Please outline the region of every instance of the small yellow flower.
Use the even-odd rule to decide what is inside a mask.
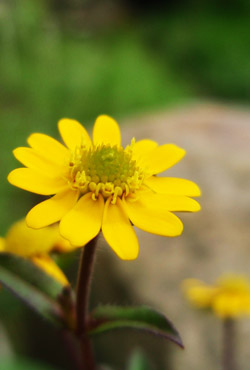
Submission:
[[[28,139],[29,148],[21,147],[14,150],[14,155],[26,168],[18,168],[11,172],[8,177],[10,183],[25,190],[44,195],[55,195],[32,208],[26,218],[27,226],[38,229],[56,222],[60,221],[60,234],[75,246],[83,246],[96,236],[101,230],[107,242],[121,259],[130,260],[137,258],[139,248],[138,241],[131,223],[145,231],[165,236],[175,236],[180,235],[183,229],[182,221],[171,212],[178,211],[186,211],[195,212],[201,209],[199,204],[191,198],[200,195],[199,187],[194,183],[185,179],[155,176],[173,166],[185,156],[185,151],[173,144],[167,144],[160,146],[153,140],[141,140],[137,142],[133,139],[130,145],[125,148],[121,147],[121,137],[118,124],[110,117],[103,115],[98,117],[94,125],[92,142],[84,127],[77,121],[69,119],[59,120],[58,127],[65,145],[46,135],[34,132]]]
[[[28,228],[24,219],[13,224],[8,231],[5,238],[0,238],[0,252],[7,252],[15,254],[25,258],[28,258],[39,267],[45,271],[49,275],[60,281],[64,286],[69,284],[65,275],[49,255],[50,252],[57,251],[71,251],[72,247],[69,242],[61,237],[57,225],[50,226],[39,230]]]
[[[218,279],[214,285],[208,285],[196,279],[186,279],[183,283],[183,289],[189,301],[197,308],[210,308],[219,318],[233,318],[246,315],[250,315],[250,282],[246,277],[239,275],[226,275]]]
[[[0,252],[4,251],[5,246],[5,242],[4,238],[0,237]]]

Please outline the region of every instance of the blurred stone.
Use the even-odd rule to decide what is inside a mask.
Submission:
[[[250,256],[249,244],[250,238],[249,220],[250,216],[250,111],[246,109],[212,104],[199,104],[170,111],[135,117],[125,120],[122,125],[123,143],[127,145],[133,136],[138,140],[144,138],[150,138],[161,143],[174,143],[186,149],[187,153],[186,157],[174,167],[166,172],[166,176],[173,176],[190,179],[199,184],[203,193],[200,199],[202,211],[195,214],[178,214],[185,224],[182,236],[175,238],[166,238],[150,234],[137,230],[140,243],[140,255],[136,261],[128,262],[119,260],[105,244],[110,265],[115,265],[115,269],[131,290],[135,297],[139,296],[140,301],[150,305],[166,314],[173,322],[183,338],[186,349],[182,351],[171,346],[170,355],[173,359],[172,369],[186,369],[186,370],[219,368],[221,352],[221,322],[216,318],[191,308],[183,297],[180,286],[183,279],[191,277],[198,278],[211,283],[221,274],[231,272],[249,274]],[[241,368],[245,368],[250,359],[248,344],[250,336],[250,322],[246,320],[239,321],[239,357]]]

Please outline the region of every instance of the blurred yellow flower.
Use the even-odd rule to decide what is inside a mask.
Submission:
[[[0,252],[3,251],[4,251],[5,243],[5,242],[4,238],[0,237]]]
[[[28,139],[29,148],[25,147],[20,147],[14,150],[14,155],[26,168],[18,168],[11,172],[8,177],[10,183],[25,190],[44,195],[55,195],[32,208],[26,218],[28,226],[38,229],[59,221],[61,235],[73,245],[79,247],[84,245],[92,239],[102,230],[105,239],[118,256],[122,259],[131,260],[137,257],[139,249],[138,241],[131,223],[145,231],[165,236],[175,236],[180,235],[183,229],[182,223],[177,216],[171,213],[177,211],[186,211],[195,212],[201,209],[199,204],[191,198],[200,195],[200,188],[194,183],[185,179],[166,177],[156,177],[156,175],[168,169],[181,160],[185,154],[184,150],[173,144],[158,145],[155,141],[149,140],[132,141],[125,149],[121,145],[121,138],[119,126],[111,117],[103,115],[98,117],[94,125],[92,142],[84,127],[77,121],[70,119],[59,120],[58,127],[62,138],[66,146],[46,135],[38,133],[32,134]]]
[[[219,318],[233,318],[246,315],[250,315],[250,280],[241,275],[226,275],[219,278],[214,285],[208,285],[201,281],[194,279],[187,279],[183,281],[183,289],[186,296],[193,305],[198,308],[210,308]]]
[[[68,281],[63,272],[49,255],[50,252],[57,251],[64,252],[71,251],[72,247],[68,241],[61,237],[58,229],[58,225],[55,225],[38,230],[28,228],[24,219],[13,224],[8,231],[5,238],[0,237],[0,252],[7,252],[15,254],[25,258],[28,258],[39,267],[45,271],[49,275],[50,275],[59,281],[64,285],[69,285]]]

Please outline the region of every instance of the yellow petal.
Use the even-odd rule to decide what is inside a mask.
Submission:
[[[202,308],[211,307],[214,298],[218,291],[215,287],[207,285],[201,281],[200,281],[196,279],[187,279],[183,281],[182,287],[185,294],[187,298],[190,302],[191,303],[198,308]]]
[[[42,256],[31,257],[32,262],[45,272],[63,285],[69,285],[69,283],[64,273],[54,261],[52,258],[47,255],[40,255]]]
[[[58,226],[54,225],[50,227],[46,227],[38,230],[33,229],[28,227],[24,219],[22,219],[13,224],[8,231],[6,237],[5,250],[7,251],[21,256],[28,257],[39,254],[45,254],[54,249],[54,248],[60,241],[61,237],[59,233]]]
[[[71,245],[69,241],[64,238],[60,235],[59,236],[56,242],[51,250],[51,252],[62,253],[68,253],[73,251],[77,248],[75,246]]]
[[[93,130],[93,142],[95,146],[103,144],[114,146],[120,146],[121,142],[121,136],[119,127],[116,121],[112,118],[106,115],[101,115],[96,119]]]
[[[77,246],[83,246],[96,236],[99,232],[101,228],[102,217],[103,213],[104,203],[103,196],[102,198],[101,194],[95,202],[92,198],[92,193],[87,193],[78,201],[74,208],[63,217],[60,223],[60,233],[65,239],[69,240],[72,245]]]
[[[183,195],[194,197],[202,195],[201,194],[201,192],[198,186],[193,182],[189,180],[179,178],[163,177],[159,177],[153,176],[145,180],[145,183],[149,188],[158,193],[164,194]]]
[[[44,201],[40,203],[31,209],[27,215],[26,218],[27,225],[32,228],[37,229],[47,226],[60,220],[69,210],[73,208],[79,196],[79,192],[71,190],[72,189],[67,189],[67,190],[57,194],[51,198]]]
[[[117,202],[114,205],[110,203],[111,198],[106,201],[103,218],[102,232],[107,242],[119,257],[124,260],[133,260],[137,258],[139,251],[139,246],[137,237],[135,232],[124,210],[123,204],[119,198],[117,198]]]
[[[173,144],[164,144],[166,145],[159,146],[145,154],[142,158],[148,172],[152,175],[154,175],[162,172],[173,166],[183,158],[185,154],[185,150]]]
[[[27,168],[19,168],[12,171],[8,176],[8,181],[13,185],[25,190],[35,193],[43,195],[51,195],[62,191],[66,189],[68,185],[64,179],[59,177],[60,178],[52,178],[46,177],[38,173],[31,169]]]
[[[241,293],[248,294],[250,297],[250,284],[248,279],[245,275],[241,275],[237,274],[228,273],[221,276],[220,275],[218,279],[216,279],[216,285],[225,291],[234,291],[241,295]]]
[[[137,141],[133,146],[133,159],[138,160],[138,161],[149,152],[156,148],[159,145],[155,141],[147,139],[142,139],[144,140]]]
[[[64,118],[66,119],[61,119],[58,123],[58,128],[62,138],[67,147],[73,150],[77,147],[84,146],[90,147],[91,145],[91,141],[87,131],[86,130],[78,121],[71,119]]]
[[[35,133],[30,135],[27,141],[30,146],[41,155],[45,158],[52,161],[57,164],[61,165],[65,165],[67,162],[69,158],[69,153],[68,149],[56,140],[53,138],[47,135],[38,133]]]
[[[224,319],[225,318],[234,318],[245,315],[244,309],[240,296],[224,293],[226,294],[218,294],[214,299],[212,303],[212,308],[217,316]]]
[[[178,217],[168,211],[165,207],[160,204],[156,207],[150,202],[144,201],[143,197],[136,200],[129,197],[123,199],[126,209],[127,214],[134,225],[143,230],[151,233],[160,235],[165,236],[177,236],[181,234],[183,230],[183,226],[181,222]]]
[[[43,174],[50,177],[55,177],[55,176],[63,173],[63,168],[52,161],[41,156],[40,154],[36,152],[31,148],[23,147],[19,147],[14,150],[13,153],[16,159],[20,162],[25,166]]]
[[[0,237],[0,252],[3,252],[5,249],[5,239],[2,237]]]
[[[201,207],[197,201],[191,198],[184,196],[173,195],[153,193],[152,191],[148,190],[138,193],[138,198],[142,201],[144,205],[148,205],[152,209],[159,210],[164,209],[168,211],[172,211],[195,212],[199,211]]]

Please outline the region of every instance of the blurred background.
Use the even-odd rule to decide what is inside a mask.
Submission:
[[[187,225],[182,239],[178,238],[167,242],[159,237],[139,235],[142,253],[137,261],[124,264],[116,258],[102,242],[94,286],[93,302],[121,303],[125,304],[148,303],[168,314],[187,341],[185,354],[159,339],[150,337],[145,339],[142,335],[126,337],[127,333],[110,334],[96,341],[96,351],[101,362],[108,363],[118,369],[126,369],[127,358],[137,344],[143,347],[154,369],[206,369],[211,369],[219,360],[219,345],[213,344],[213,335],[203,346],[198,347],[207,327],[199,313],[197,317],[180,296],[180,280],[191,276],[210,281],[221,272],[234,269],[247,273],[250,259],[247,249],[249,241],[249,170],[250,35],[250,2],[246,0],[182,0],[178,1],[104,0],[0,0],[0,211],[0,235],[4,236],[11,223],[25,215],[32,205],[40,199],[36,196],[14,188],[7,183],[6,176],[17,164],[11,152],[16,146],[25,146],[27,136],[33,132],[42,132],[58,138],[56,122],[63,117],[75,118],[90,128],[98,114],[106,113],[114,117],[121,123],[125,139],[151,137],[162,143],[172,141],[188,150],[189,155],[186,162],[170,174],[189,178],[199,183],[203,190],[203,214],[184,216]],[[73,369],[70,360],[61,349],[61,336],[2,288],[0,297],[0,369]],[[79,256],[75,254],[61,258],[60,262],[73,282]],[[219,334],[218,324],[209,318],[209,326],[214,325],[213,332]],[[249,338],[250,330],[244,326],[244,338]],[[245,350],[243,360],[245,365],[250,359]]]

